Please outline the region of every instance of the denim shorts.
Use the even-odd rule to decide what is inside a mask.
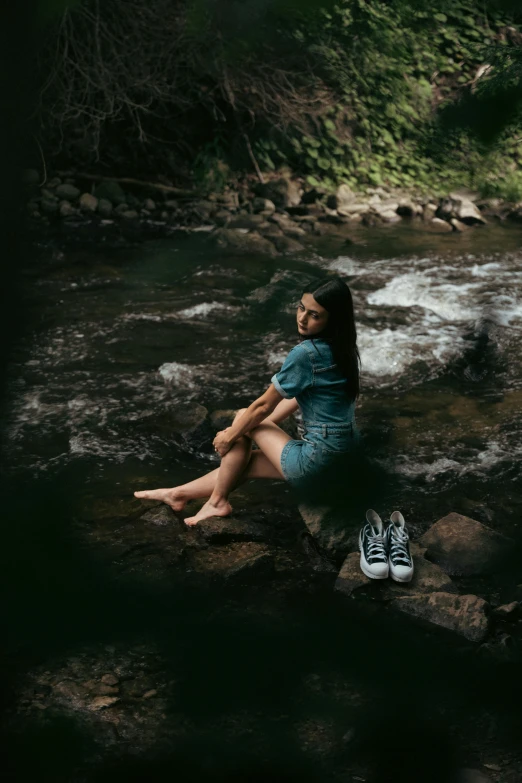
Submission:
[[[281,469],[286,480],[294,487],[301,488],[315,478],[319,478],[327,472],[328,467],[332,467],[343,459],[354,454],[360,439],[360,435],[354,423],[346,425],[314,424],[305,424],[305,429],[302,440],[291,440],[286,443],[281,454]]]

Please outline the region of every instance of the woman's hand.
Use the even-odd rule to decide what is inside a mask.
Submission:
[[[230,450],[233,444],[228,437],[227,433],[230,428],[225,429],[225,430],[218,432],[214,439],[213,444],[215,450],[222,458]]]

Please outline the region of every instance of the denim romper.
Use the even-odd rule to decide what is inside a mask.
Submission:
[[[336,367],[329,342],[322,338],[303,340],[291,350],[280,371],[270,379],[277,391],[285,398],[296,398],[302,413],[304,429],[303,440],[291,440],[284,446],[281,456],[281,469],[288,482],[295,486],[303,485],[303,481],[319,475],[340,456],[352,453],[359,440],[359,434],[354,419],[355,402],[346,395],[346,379]]]

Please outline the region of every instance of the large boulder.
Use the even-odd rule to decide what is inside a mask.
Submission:
[[[342,560],[353,546],[355,534],[353,530],[347,525],[346,514],[339,510],[326,506],[317,505],[309,503],[302,503],[297,507],[311,535],[326,554],[337,560]]]
[[[337,189],[335,195],[329,196],[327,200],[327,205],[329,208],[338,210],[341,215],[343,211],[356,200],[356,195],[347,184],[341,184]]]
[[[436,215],[440,218],[447,220],[455,218],[469,225],[482,224],[486,224],[487,222],[476,205],[465,194],[457,193],[452,193],[447,197],[440,200]]]
[[[277,255],[277,251],[273,243],[254,231],[245,234],[237,230],[225,228],[221,228],[212,233],[212,237],[219,247],[226,249],[231,253],[243,255],[256,254],[273,256]]]
[[[126,195],[119,183],[112,181],[107,181],[99,183],[94,192],[95,197],[99,199],[105,199],[111,202],[112,204],[117,206],[124,203],[128,203]]]
[[[57,198],[68,201],[73,202],[79,198],[81,192],[78,188],[73,185],[64,183],[59,185],[55,190],[55,194]]]
[[[297,206],[301,203],[302,190],[298,183],[285,177],[281,177],[258,186],[257,190],[259,196],[269,200],[277,207]]]
[[[426,560],[423,556],[423,548],[412,542],[411,549],[414,565],[414,574],[411,582],[405,584],[396,582],[390,579],[384,580],[372,580],[365,576],[360,569],[360,552],[352,552],[346,558],[339,573],[334,589],[342,594],[350,596],[356,589],[374,584],[379,591],[379,598],[383,600],[392,600],[402,594],[424,594],[438,592],[456,593],[457,589],[448,575],[436,565]]]
[[[427,548],[426,557],[441,566],[447,574],[458,576],[477,575],[488,573],[495,569],[506,550],[510,540],[471,518],[452,512],[432,525],[426,533],[419,538],[419,543]]]
[[[415,595],[396,598],[391,604],[393,608],[433,624],[443,627],[460,635],[473,642],[481,642],[487,634],[489,627],[487,613],[489,607],[486,601],[474,595],[468,595],[460,596],[444,592],[437,592],[425,595]]]

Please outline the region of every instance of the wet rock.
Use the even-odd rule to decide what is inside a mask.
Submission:
[[[208,412],[207,408],[195,402],[185,404],[175,402],[166,406],[168,415],[168,422],[167,427],[170,432],[186,436],[193,434],[200,429],[205,422]]]
[[[263,525],[245,520],[240,520],[230,517],[226,518],[214,517],[207,520],[200,526],[199,531],[202,538],[209,543],[218,544],[223,544],[238,541],[265,541],[270,531]]]
[[[421,205],[417,204],[410,200],[406,199],[399,200],[399,203],[397,209],[397,214],[403,217],[408,217],[423,216],[423,208]],[[433,214],[431,217],[435,216]]]
[[[327,506],[318,506],[310,504],[302,503],[297,507],[310,533],[325,553],[337,560],[346,557],[347,552],[352,548],[353,533],[348,527],[345,513]]]
[[[307,557],[310,565],[315,572],[337,573],[337,567],[320,548],[314,538],[306,530],[299,533],[299,539],[303,552]]]
[[[478,770],[474,769],[462,769],[457,775],[455,783],[492,783],[491,778],[485,775]]]
[[[436,217],[426,223],[426,228],[436,233],[449,233],[453,231],[452,227],[446,220]]]
[[[454,229],[458,232],[462,233],[466,231],[470,230],[471,227],[465,223],[464,223],[456,218],[451,218],[450,222]]]
[[[103,675],[100,681],[106,685],[113,686],[117,685],[119,681],[115,674],[111,673],[106,673],[108,674]]]
[[[107,218],[111,215],[113,210],[113,206],[111,202],[106,199],[102,198],[98,202],[98,214],[102,217]]]
[[[276,208],[275,204],[270,199],[259,197],[253,198],[252,205],[253,211],[256,213],[262,213],[266,215],[273,214]]]
[[[437,592],[427,595],[416,595],[396,598],[391,603],[392,607],[405,613],[452,631],[474,642],[482,641],[488,633],[488,619],[487,615],[488,605],[486,601],[474,595],[468,595],[460,596],[444,592]]]
[[[285,228],[285,232],[284,230],[285,235],[293,239],[299,239],[304,236],[306,236],[306,231],[298,226],[290,226]]]
[[[215,223],[219,226],[226,226],[231,219],[232,215],[228,210],[221,209],[214,213],[213,219]]]
[[[60,199],[66,200],[72,202],[76,201],[80,195],[80,190],[76,187],[70,184],[61,184],[56,188],[55,193],[56,197]]]
[[[115,207],[113,210],[114,214],[120,216],[125,212],[129,210],[129,205],[125,202],[123,202]]]
[[[520,614],[520,604],[516,601],[510,602],[512,603],[502,605],[498,607],[493,610],[493,614],[496,619],[503,620],[516,621]]]
[[[427,532],[419,538],[419,543],[427,547],[426,558],[441,566],[451,576],[477,575],[488,573],[494,570],[509,544],[509,539],[474,520],[468,517],[452,512],[431,526]]]
[[[224,228],[219,228],[211,236],[218,246],[234,254],[248,255],[249,254],[258,254],[272,256],[277,255],[277,251],[273,243],[255,231],[246,234],[242,234],[235,230]]]
[[[430,223],[435,216],[437,209],[437,204],[429,203],[424,206],[422,213],[422,217],[425,222]]]
[[[69,201],[65,201],[60,202],[59,208],[59,212],[60,216],[64,218],[68,217],[77,216],[78,214],[78,209],[72,206]]]
[[[229,581],[255,580],[263,578],[272,573],[274,569],[274,557],[266,545],[253,542],[230,543],[227,547],[212,547],[192,553],[191,563],[195,571],[214,579]]]
[[[300,253],[300,252],[304,251],[304,247],[296,240],[289,237],[289,236],[284,235],[282,236],[274,236],[272,239],[273,243],[279,252],[286,254]]]
[[[143,695],[142,698],[146,700],[150,699],[157,695],[158,692],[157,689],[149,689],[151,690],[147,690]]]
[[[336,194],[327,198],[327,205],[329,208],[338,210],[341,212],[356,200],[356,195],[347,184],[341,184],[337,189]]]
[[[450,578],[440,567],[435,564],[430,562],[423,557],[415,554],[413,543],[411,549],[414,565],[414,573],[411,582],[407,583],[399,583],[390,579],[383,582],[382,587],[383,598],[386,600],[391,600],[399,594],[425,594],[437,592],[450,593],[458,593],[457,588]]]
[[[155,210],[156,208],[156,204],[154,200],[150,198],[148,198],[144,200],[143,205],[144,209],[148,210],[151,212]]]
[[[94,213],[97,209],[98,205],[98,199],[94,196],[89,193],[83,193],[80,197],[79,202],[79,206],[82,211]]]
[[[512,662],[518,660],[519,655],[517,643],[511,635],[507,634],[502,634],[501,636],[491,640],[480,646],[478,652],[481,657],[498,662]]]
[[[276,207],[298,206],[301,200],[302,190],[296,182],[285,177],[272,180],[265,184],[257,186],[258,195],[273,202]]]
[[[163,503],[159,504],[159,505],[143,514],[140,518],[143,522],[161,527],[164,527],[170,525],[177,524],[178,520],[172,508]]]
[[[119,701],[119,697],[113,696],[97,696],[87,705],[89,710],[95,712],[99,711],[106,708],[110,707]]]
[[[453,193],[449,196],[441,199],[436,213],[437,217],[447,220],[452,218],[456,218],[464,223],[471,225],[480,224],[485,225],[487,222],[477,207],[465,194],[457,193]]]
[[[352,552],[346,558],[340,570],[334,586],[334,590],[348,597],[357,589],[371,584],[372,580],[364,575],[360,568],[360,552]]]
[[[111,181],[106,181],[97,185],[94,191],[94,196],[100,200],[104,199],[109,201],[116,206],[126,203],[126,195],[119,183]]]
[[[139,217],[139,213],[135,210],[128,210],[121,211],[120,215],[123,219],[131,221],[133,220],[137,220]]]
[[[379,215],[383,222],[391,224],[401,222],[402,218],[396,212],[392,210],[385,210],[383,211],[379,211]]]
[[[228,222],[228,228],[233,229],[243,228],[256,230],[261,224],[265,223],[265,216],[258,214],[251,215],[247,215],[234,217]]]
[[[218,409],[210,414],[209,418],[211,425],[217,432],[225,429],[231,426],[237,411],[230,409]]]

